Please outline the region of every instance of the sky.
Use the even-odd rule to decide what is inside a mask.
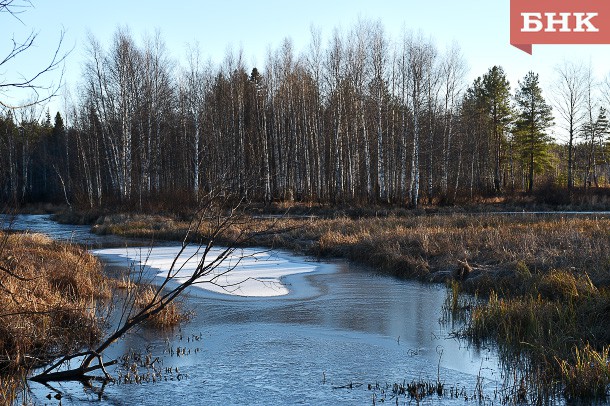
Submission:
[[[263,67],[269,49],[277,49],[286,37],[291,39],[296,53],[305,52],[310,42],[312,25],[320,30],[324,39],[328,40],[334,29],[349,30],[359,19],[380,20],[388,37],[397,40],[405,29],[430,37],[440,51],[454,43],[459,45],[469,68],[467,79],[469,83],[495,65],[503,66],[513,90],[529,70],[539,73],[543,89],[548,94],[553,86],[556,66],[564,61],[589,62],[600,79],[610,72],[610,45],[535,45],[531,56],[509,44],[509,0],[328,0],[290,1],[268,0],[248,1],[234,0],[196,1],[120,0],[89,1],[77,0],[31,0],[32,6],[19,15],[20,21],[5,14],[0,14],[0,60],[11,47],[11,39],[22,40],[32,31],[39,34],[32,50],[0,68],[0,80],[31,72],[49,60],[57,45],[61,31],[65,32],[62,50],[70,51],[65,63],[63,81],[70,94],[76,94],[86,54],[87,37],[90,32],[105,46],[109,45],[118,27],[128,27],[136,41],[159,30],[170,55],[178,61],[185,56],[187,44],[199,43],[203,56],[221,64],[228,49],[243,49],[247,68]],[[48,107],[52,115],[58,110],[63,111],[61,98],[55,98]],[[2,96],[17,104],[25,96],[17,92]],[[50,80],[58,82],[59,70]]]

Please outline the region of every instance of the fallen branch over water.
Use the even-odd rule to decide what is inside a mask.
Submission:
[[[119,362],[116,360],[112,360],[108,362],[103,362],[101,354],[91,351],[87,351],[63,357],[39,374],[29,379],[38,383],[43,383],[53,381],[66,381],[73,380],[76,375],[85,378],[87,373],[93,372],[98,370],[102,370],[105,380],[112,381],[115,379],[107,372],[106,367],[114,365]],[[74,359],[81,357],[87,357],[92,356],[99,361],[97,365],[85,367],[81,367],[74,370],[69,370],[53,372],[56,369]]]
[[[229,228],[240,225],[237,210],[242,201],[227,211],[228,198],[217,193],[208,195],[206,200],[202,202],[202,208],[190,223],[183,238],[181,248],[173,260],[161,283],[153,287],[143,303],[136,303],[136,298],[132,297],[126,302],[119,326],[97,346],[95,350],[65,356],[32,379],[39,382],[62,380],[82,380],[86,373],[101,369],[107,379],[111,379],[104,367],[116,363],[116,361],[104,363],[101,357],[105,350],[131,330],[158,315],[174,302],[188,288],[203,281],[214,284],[221,284],[221,278],[239,266],[240,260],[235,261],[228,267],[219,268],[224,261],[231,256],[238,247],[247,242],[252,235],[246,227],[235,234],[233,240],[217,253],[210,254],[219,236]],[[199,242],[195,253],[185,254],[186,249],[191,243],[191,234],[205,226],[208,231],[205,235],[198,234]],[[180,275],[180,282],[176,279],[187,261],[197,255],[200,260],[189,276]],[[80,365],[75,368],[64,369],[67,362],[82,357]],[[94,360],[98,360],[98,365],[92,365]]]

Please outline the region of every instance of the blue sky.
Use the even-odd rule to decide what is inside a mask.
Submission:
[[[483,74],[493,65],[501,65],[505,70],[514,89],[521,78],[530,70],[539,73],[546,91],[552,84],[554,67],[563,60],[591,62],[597,75],[604,76],[610,71],[610,45],[535,45],[533,57],[509,45],[509,0],[375,0],[338,0],[280,1],[276,0],[240,1],[180,1],[172,2],[153,0],[58,1],[32,0],[33,7],[21,15],[22,23],[1,14],[0,55],[4,55],[12,35],[17,39],[23,38],[32,29],[39,33],[34,56],[33,52],[0,71],[0,75],[27,72],[46,60],[51,54],[62,29],[66,31],[65,49],[74,48],[67,60],[65,68],[65,81],[73,88],[78,82],[85,53],[84,48],[88,30],[104,45],[109,43],[118,26],[128,26],[136,40],[159,29],[171,56],[178,60],[184,56],[187,43],[199,42],[203,55],[208,56],[215,62],[221,62],[228,48],[243,48],[246,61],[251,66],[263,67],[267,50],[277,48],[285,37],[291,37],[296,52],[304,51],[309,43],[311,24],[321,29],[323,37],[328,38],[335,27],[348,29],[360,18],[381,20],[389,37],[398,39],[404,28],[430,36],[441,50],[455,41],[459,44],[469,67],[468,81]],[[62,108],[57,100],[50,107],[52,111]]]

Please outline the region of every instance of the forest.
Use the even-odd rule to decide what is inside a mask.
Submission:
[[[335,30],[327,41],[313,28],[309,47],[298,54],[289,38],[277,49],[269,51],[263,67],[248,67],[241,52],[229,51],[220,64],[205,59],[199,45],[189,46],[182,65],[172,58],[159,33],[137,42],[127,28],[117,29],[111,44],[103,44],[90,35],[80,84],[64,110],[53,116],[38,105],[16,110],[6,109],[0,113],[0,198],[14,207],[35,202],[54,202],[92,208],[118,204],[141,208],[151,201],[196,202],[204,192],[220,187],[254,202],[292,201],[337,204],[387,204],[415,208],[422,205],[472,202],[482,197],[535,193],[541,190],[583,191],[607,187],[610,177],[607,106],[608,83],[600,83],[587,66],[569,62],[557,67],[552,94],[543,94],[539,76],[532,71],[516,84],[509,83],[502,67],[494,66],[471,83],[466,83],[467,63],[456,45],[439,50],[432,39],[409,32],[391,39],[380,22],[360,21],[346,31]],[[566,142],[551,138],[552,128],[565,130]]]
[[[468,351],[491,358],[490,343],[497,343],[504,382],[482,381],[482,362],[470,376],[476,380],[472,401],[489,401],[482,389],[495,387],[494,399],[505,404],[540,404],[563,397],[567,400],[607,400],[610,377],[610,290],[610,222],[606,213],[585,212],[586,197],[610,196],[610,78],[596,78],[590,65],[568,60],[557,66],[552,79],[530,72],[514,84],[500,65],[472,75],[457,44],[440,49],[432,38],[406,31],[392,38],[379,21],[360,20],[347,30],[335,29],[327,39],[313,27],[308,47],[299,51],[287,38],[258,66],[246,63],[245,52],[228,50],[221,62],[205,58],[205,46],[188,45],[184,57],[177,60],[159,33],[138,39],[126,28],[118,28],[109,44],[88,35],[79,84],[63,93],[63,111],[52,113],[43,102],[59,97],[60,89],[35,81],[59,66],[65,57],[57,53],[38,73],[19,82],[0,81],[0,204],[4,212],[60,211],[53,221],[37,215],[38,222],[88,223],[86,238],[121,237],[121,248],[132,238],[181,244],[164,280],[156,286],[146,283],[144,271],[152,254],[129,268],[107,267],[78,244],[73,230],[68,244],[43,235],[0,230],[0,319],[0,403],[15,402],[31,381],[80,380],[97,368],[105,374],[98,401],[111,377],[101,354],[134,327],[171,328],[191,320],[199,334],[184,338],[199,341],[204,319],[173,301],[196,284],[211,284],[233,294],[239,286],[217,279],[237,269],[242,259],[259,260],[253,253],[232,260],[232,251],[250,246],[307,255],[317,263],[330,258],[372,270],[397,277],[448,284],[440,319],[451,341],[466,339]],[[242,335],[278,344],[256,355],[260,359],[285,347],[291,359],[263,370],[262,396],[302,395],[300,390],[340,397],[356,392],[356,383],[325,384],[335,361],[355,354],[375,356],[368,335],[380,325],[405,325],[403,330],[381,331],[383,353],[393,341],[409,351],[394,358],[413,364],[422,338],[410,345],[405,333],[414,329],[404,321],[414,308],[435,330],[439,319],[426,289],[414,296],[395,278],[375,291],[372,279],[359,279],[360,267],[335,272],[359,293],[321,299],[340,282],[327,283],[314,300],[289,297],[290,305],[255,307],[264,300],[236,300],[228,312],[219,304],[219,339],[237,348],[231,328],[290,324],[303,316],[301,303],[315,302],[311,319],[324,320],[324,325],[311,324],[325,343],[314,350],[288,391],[282,365],[301,368],[293,348],[309,346],[310,337],[269,339],[269,329]],[[253,375],[239,375],[245,359],[232,352],[221,361],[228,378],[218,378],[218,369],[205,367],[225,389],[237,381],[240,404]],[[460,400],[466,392],[443,391],[441,369],[442,346],[429,345],[438,361],[424,364],[436,369],[436,396]],[[12,91],[23,88],[38,91],[51,89],[50,96],[11,107],[4,98]],[[534,210],[506,210],[511,200],[554,205],[561,215]],[[190,242],[199,263],[183,283],[177,278]],[[349,312],[370,301],[373,329],[352,329],[361,317]],[[30,48],[37,36],[33,33],[22,43],[17,42],[0,65]],[[460,206],[506,201],[497,214],[487,205],[477,216]],[[182,331],[166,357],[186,356]],[[320,349],[349,348],[347,356],[319,357]],[[349,345],[327,345],[337,332],[351,340]],[[115,309],[124,309],[114,333],[109,328]],[[265,215],[278,208],[298,211],[294,216]],[[0,12],[11,12],[12,0],[0,0]],[[395,384],[396,405],[408,393]],[[267,371],[281,371],[281,381],[269,381]],[[303,377],[323,374],[309,389]],[[59,358],[34,377],[31,369]],[[216,259],[205,261],[215,244],[221,247]],[[366,342],[362,351],[353,350],[351,342]],[[365,398],[377,402],[370,383]],[[0,216],[11,228],[16,216]],[[375,305],[377,297],[397,311]],[[66,360],[81,365],[60,370]],[[325,333],[328,319],[340,320]],[[195,360],[213,359],[209,350]],[[238,360],[237,367],[227,367],[227,359]],[[597,201],[607,211],[608,197]],[[386,293],[398,292],[393,304]],[[299,215],[301,206],[314,215]],[[225,260],[227,269],[213,273]],[[312,368],[312,358],[325,363]],[[191,378],[206,383],[204,374]],[[352,365],[362,366],[361,356]]]

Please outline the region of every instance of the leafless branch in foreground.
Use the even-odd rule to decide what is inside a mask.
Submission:
[[[66,31],[62,30],[56,47],[49,61],[34,73],[22,74],[10,79],[1,79],[0,84],[0,108],[13,110],[43,104],[58,95],[62,85],[64,72],[64,63],[71,50],[64,51],[63,46]],[[17,40],[14,35],[10,40],[11,44],[9,50],[4,56],[0,56],[0,75],[5,76],[3,71],[12,71],[11,64],[26,53],[31,51],[39,35],[33,29],[24,40]],[[20,15],[33,6],[29,0],[0,0],[0,14],[7,13],[21,22]],[[31,90],[31,101],[15,104],[7,101],[8,94],[16,90]],[[61,69],[57,82],[48,81],[49,74]]]
[[[102,369],[107,380],[112,378],[103,368],[117,361],[103,362],[102,357],[105,350],[131,330],[160,312],[181,295],[188,288],[207,280],[214,285],[219,285],[219,278],[235,269],[240,264],[239,260],[217,273],[215,272],[221,264],[231,256],[238,247],[242,246],[259,234],[269,232],[269,229],[254,232],[248,228],[245,222],[241,222],[239,212],[243,203],[242,199],[234,202],[229,210],[223,209],[231,203],[230,198],[215,192],[206,196],[201,209],[190,224],[179,251],[161,283],[156,286],[154,295],[145,306],[137,308],[133,304],[123,307],[123,314],[119,325],[97,348],[87,351],[66,355],[30,380],[40,382],[79,380],[85,379],[87,373]],[[176,278],[179,271],[191,257],[185,258],[185,249],[191,245],[193,240],[197,240],[197,255],[201,255],[197,266],[186,280],[177,283]],[[209,256],[213,246],[229,228],[237,228],[230,241],[223,240],[223,247],[218,254],[211,258]],[[76,359],[80,359],[77,368],[61,369]],[[97,359],[97,365],[91,365]],[[129,298],[130,302],[136,298]]]

